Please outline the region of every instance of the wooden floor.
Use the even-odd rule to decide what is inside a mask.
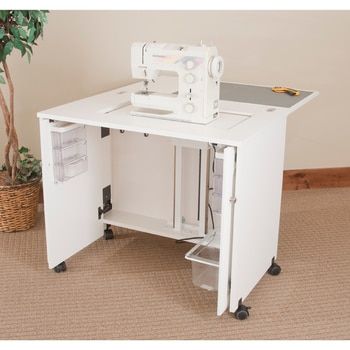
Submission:
[[[125,230],[118,231],[117,239],[110,241],[99,240],[67,261],[68,269],[65,273],[57,274],[47,269],[43,218],[40,216],[37,226],[29,232],[0,234],[0,339],[350,339],[350,188],[319,189],[284,192],[278,262],[284,271],[278,276],[265,275],[244,303],[252,307],[250,319],[239,322],[226,313],[220,318],[215,316],[216,304],[215,293],[205,291],[191,285],[191,263],[183,258],[185,253],[190,247],[189,243],[176,244],[173,240]]]
[[[283,182],[283,189],[286,190],[314,189],[322,188],[345,187],[350,187],[350,167],[343,167],[341,168],[332,168],[310,169],[288,170],[284,171]]]

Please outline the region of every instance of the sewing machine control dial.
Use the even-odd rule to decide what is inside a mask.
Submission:
[[[195,107],[193,103],[189,103],[185,104],[184,108],[187,113],[193,113],[195,109]]]
[[[190,73],[189,73],[185,75],[185,79],[186,83],[190,84],[194,83],[196,79],[195,75],[194,75]]]
[[[193,60],[188,60],[186,63],[186,68],[189,70],[193,69],[195,64],[194,64]]]

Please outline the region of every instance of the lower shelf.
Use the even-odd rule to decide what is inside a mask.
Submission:
[[[175,230],[166,220],[158,219],[145,216],[128,212],[117,211],[112,209],[112,210],[105,214],[103,220],[104,223],[119,227],[127,228],[133,230],[165,237],[175,239],[184,239],[196,236],[198,235],[195,230],[188,228],[188,227],[180,231]],[[195,243],[199,240],[191,240],[191,242]]]

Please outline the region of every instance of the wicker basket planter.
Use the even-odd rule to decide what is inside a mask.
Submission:
[[[36,180],[29,183],[11,186],[4,185],[2,180],[3,176],[0,171],[0,232],[8,232],[23,231],[32,228],[35,224],[39,199],[40,180]]]

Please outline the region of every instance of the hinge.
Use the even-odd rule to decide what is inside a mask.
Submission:
[[[104,214],[108,212],[112,209],[111,194],[111,185],[109,185],[102,189],[103,203],[103,208],[99,207],[98,208],[98,219],[100,220],[102,216],[102,214]]]
[[[101,127],[101,138],[102,138],[106,137],[110,135],[110,130],[109,128]]]

